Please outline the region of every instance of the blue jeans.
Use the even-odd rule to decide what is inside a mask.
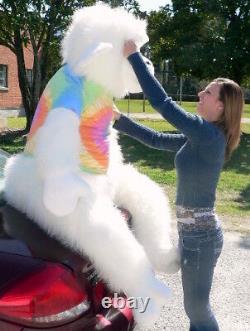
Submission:
[[[223,235],[221,227],[208,230],[196,231],[197,230],[185,231],[185,226],[179,229],[179,245],[181,253],[181,261],[182,281],[184,296],[184,307],[187,315],[190,321],[190,327],[189,331],[218,331],[219,329],[218,325],[210,306],[209,300],[209,296],[212,284],[214,270],[218,258],[222,250],[223,242]]]

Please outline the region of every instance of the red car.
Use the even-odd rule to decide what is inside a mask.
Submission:
[[[0,331],[33,331],[37,330],[62,331],[95,331],[99,330],[112,331],[131,331],[134,327],[134,323],[131,309],[127,306],[119,309],[113,305],[109,308],[104,308],[101,301],[105,297],[114,297],[105,284],[99,277],[90,261],[86,258],[79,255],[68,247],[63,246],[59,241],[51,237],[23,214],[6,203],[2,196],[0,200]],[[0,153],[0,186],[3,190],[2,169],[7,156]],[[128,212],[124,211],[128,222],[130,217]]]

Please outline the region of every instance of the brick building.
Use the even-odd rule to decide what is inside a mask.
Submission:
[[[0,115],[5,116],[15,116],[19,111],[22,107],[22,99],[18,79],[17,62],[15,54],[11,50],[4,46],[0,45]],[[32,80],[32,76],[33,56],[32,51],[27,47],[24,51],[26,70],[28,79]]]

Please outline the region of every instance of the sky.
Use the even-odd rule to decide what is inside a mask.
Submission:
[[[140,5],[140,9],[144,11],[156,10],[161,6],[163,6],[167,4],[172,2],[169,0],[137,0]]]

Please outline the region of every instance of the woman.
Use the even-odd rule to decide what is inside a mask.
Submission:
[[[219,327],[209,304],[209,298],[215,265],[223,247],[223,235],[220,223],[215,213],[215,194],[218,181],[225,159],[229,158],[233,150],[238,146],[240,138],[240,126],[244,100],[242,91],[238,84],[231,80],[222,78],[215,79],[202,91],[198,94],[199,98],[197,110],[199,115],[194,115],[185,111],[169,98],[159,83],[149,72],[134,42],[129,40],[124,46],[124,54],[128,59],[134,70],[145,94],[152,106],[169,122],[179,130],[181,134],[166,134],[157,132],[134,122],[114,109],[114,116],[116,120],[114,128],[135,138],[148,146],[159,149],[172,151],[176,153],[175,160],[178,182],[177,186],[176,209],[181,257],[182,282],[183,286],[185,311],[190,321],[190,331],[218,331]]]

